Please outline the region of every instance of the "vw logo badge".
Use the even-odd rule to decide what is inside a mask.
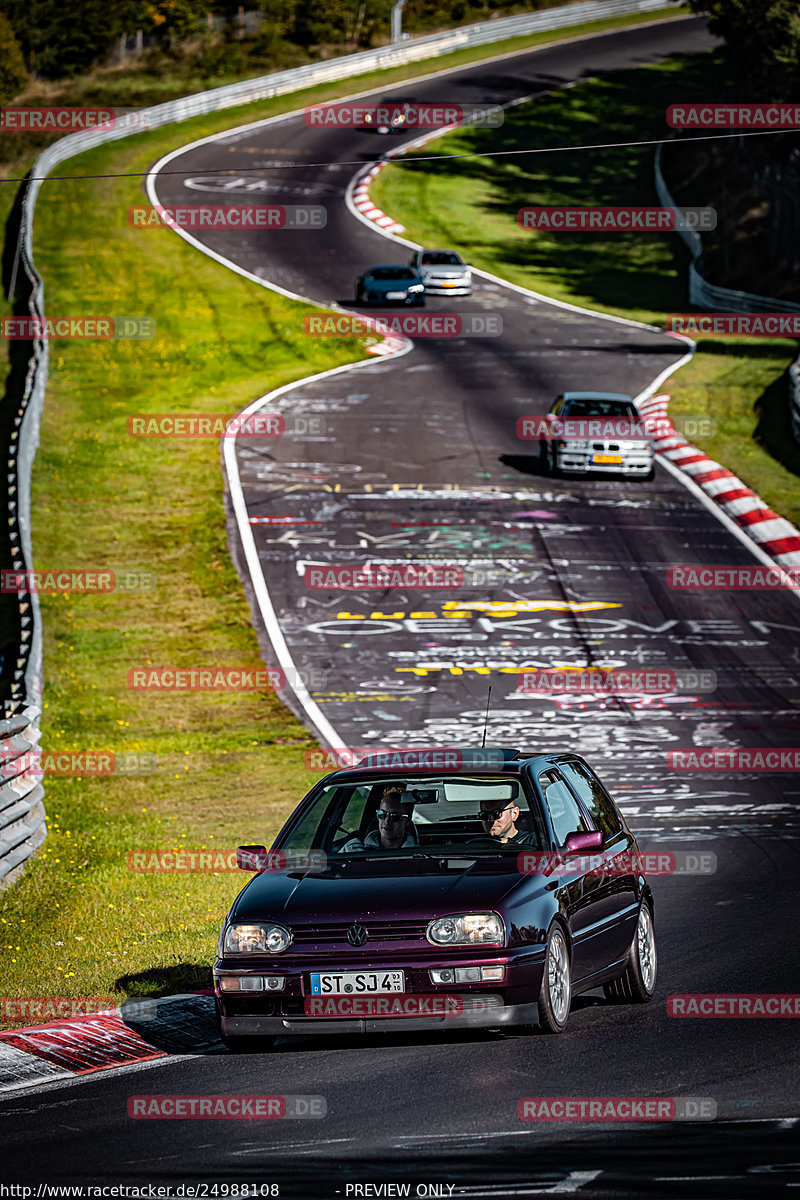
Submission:
[[[363,925],[356,923],[350,927],[347,933],[347,939],[350,944],[356,947],[363,946],[367,939],[367,931]]]

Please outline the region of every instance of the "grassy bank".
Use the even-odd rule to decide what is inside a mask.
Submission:
[[[653,184],[653,146],[628,146],[615,150],[557,149],[603,143],[646,141],[665,136],[664,112],[677,95],[687,102],[714,94],[724,85],[715,57],[701,54],[589,81],[509,110],[499,130],[461,130],[438,140],[384,170],[371,187],[376,204],[404,224],[410,238],[427,245],[448,245],[461,249],[474,265],[557,299],[661,326],[667,313],[687,311],[686,278],[688,253],[677,236],[618,233],[552,233],[521,228],[516,218],[521,207],[545,205],[657,205]],[[785,372],[798,351],[794,340],[727,338],[712,341],[701,339],[693,362],[668,381],[675,416],[712,416],[717,433],[697,443],[754,487],[772,507],[793,521],[800,521],[800,451],[789,434]],[[709,200],[679,180],[673,188],[679,204],[700,206]],[[426,154],[478,154],[478,158],[425,162]]]
[[[303,766],[303,748],[315,743],[274,693],[156,693],[129,690],[126,676],[132,667],[251,667],[261,660],[248,608],[226,548],[219,442],[213,439],[155,440],[127,436],[128,413],[233,413],[267,389],[361,355],[356,340],[314,341],[301,331],[305,307],[250,284],[198,253],[167,229],[129,229],[124,214],[142,196],[137,178],[46,183],[38,203],[35,254],[47,287],[47,313],[146,314],[156,320],[156,336],[147,341],[53,342],[48,395],[34,475],[33,538],[37,566],[155,572],[154,591],[42,596],[45,678],[43,744],[45,751],[105,750],[154,756],[153,774],[46,779],[50,837],[21,882],[2,897],[5,994],[103,995],[115,991],[173,990],[207,978],[220,919],[244,878],[238,874],[199,875],[133,874],[127,867],[128,852],[148,847],[233,847],[240,841],[268,841],[314,777]],[[97,173],[142,172],[177,139],[174,128],[89,153],[64,169]]]

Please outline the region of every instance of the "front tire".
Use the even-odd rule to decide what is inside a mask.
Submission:
[[[605,998],[613,1003],[648,1003],[654,995],[657,976],[657,955],[652,913],[648,904],[643,900],[640,908],[636,931],[629,953],[628,963],[624,974],[617,979],[603,985]]]
[[[542,982],[538,1000],[539,1027],[543,1034],[559,1034],[566,1028],[571,1002],[571,969],[568,944],[565,932],[560,924],[555,923],[551,928],[548,936]]]

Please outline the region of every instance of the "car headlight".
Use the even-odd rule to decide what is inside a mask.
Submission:
[[[412,284],[406,289],[410,292],[422,292],[424,289],[424,284],[420,283]]]
[[[224,940],[224,951],[230,953],[263,953],[278,954],[287,949],[293,939],[291,933],[282,926],[271,923],[264,924],[233,924],[226,929]]]
[[[499,916],[493,913],[452,915],[440,918],[429,923],[426,933],[427,939],[436,945],[487,944],[502,944],[504,939],[504,931],[502,922]]]
[[[559,448],[571,451],[579,451],[588,449],[590,446],[590,442],[583,440],[579,440],[571,439],[569,440],[558,440],[556,444]]]

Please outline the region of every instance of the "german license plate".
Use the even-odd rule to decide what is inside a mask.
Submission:
[[[614,464],[622,464],[622,455],[614,455],[594,454],[592,459],[593,463]]]
[[[406,292],[402,291],[391,291],[386,293],[386,300],[402,300],[406,298]]]
[[[379,970],[375,971],[332,973],[310,973],[311,995],[365,994],[378,993],[401,993],[405,991],[404,972],[396,970]]]

